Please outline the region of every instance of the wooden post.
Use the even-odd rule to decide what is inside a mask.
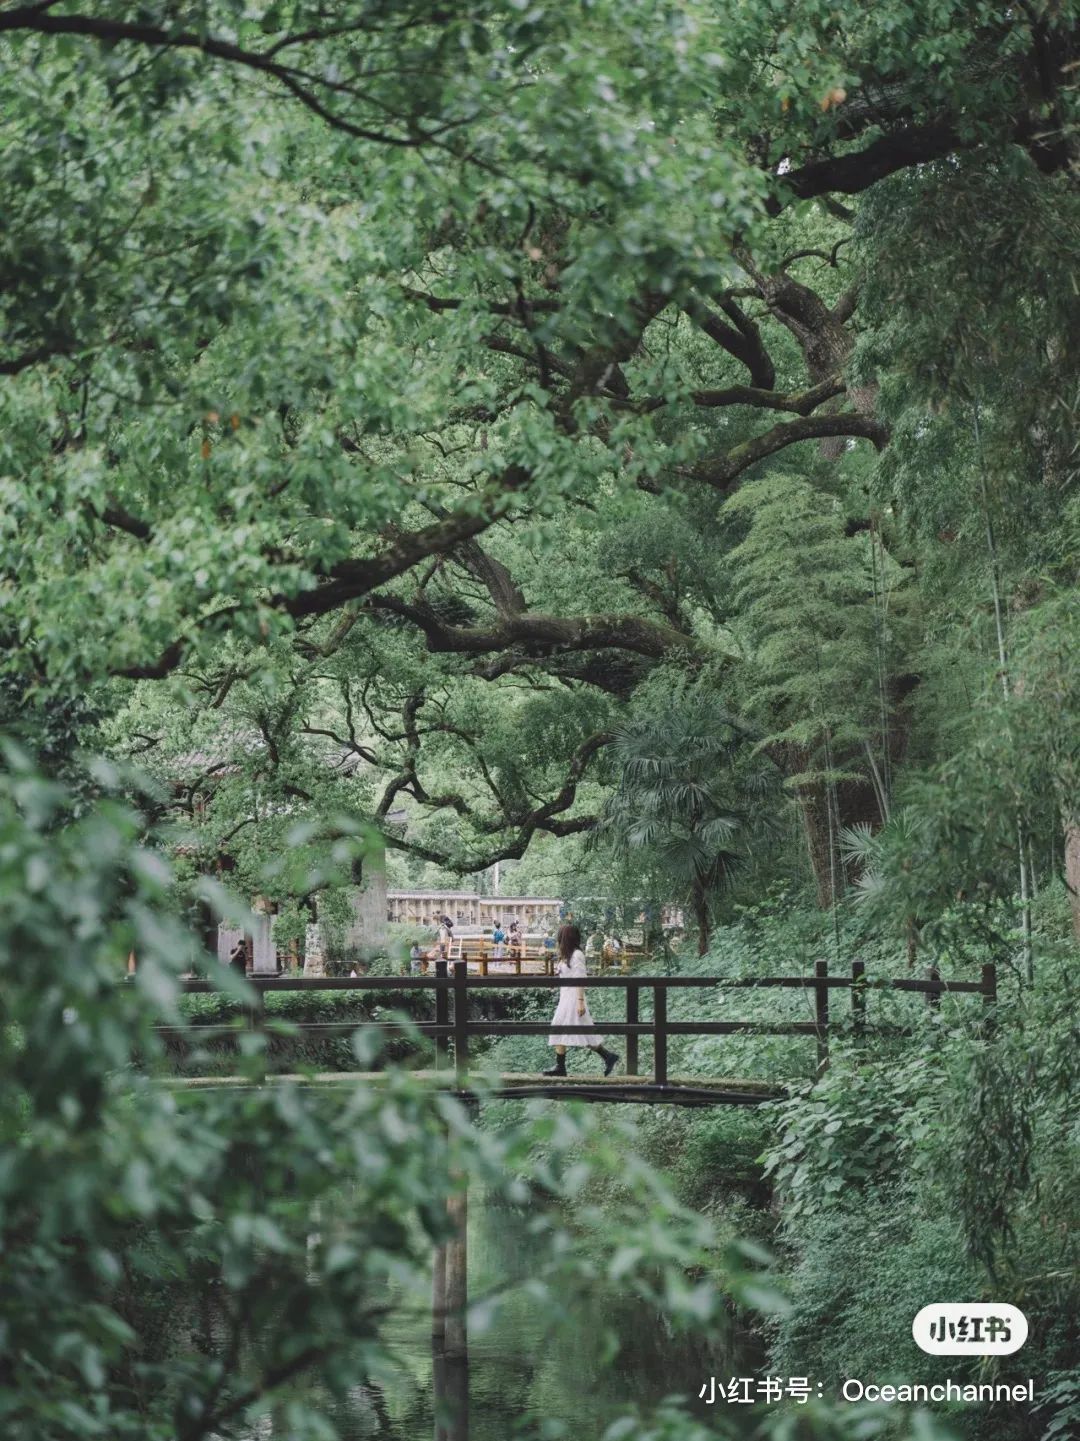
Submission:
[[[453,1230],[445,1248],[445,1314],[444,1349],[447,1356],[463,1356],[467,1350],[467,1318],[466,1311],[468,1300],[467,1265],[467,1235],[468,1195],[465,1183],[452,1191],[447,1200],[447,1211]]]
[[[515,974],[519,976],[522,974],[522,959],[520,947],[515,954]]]
[[[444,1028],[449,1022],[449,1000],[447,988],[437,984],[435,994],[436,1025]],[[448,1036],[444,1033],[436,1036],[436,1070],[444,1069],[448,1051]],[[447,963],[443,958],[435,962],[435,972],[437,980],[445,980],[447,976]]]
[[[667,992],[665,986],[658,984],[653,986],[654,1026],[654,1081],[657,1086],[665,1086],[667,1082]]]
[[[935,1009],[940,1007],[941,993],[940,987],[941,977],[937,963],[932,963],[928,971],[928,981],[936,988],[927,991],[927,1001],[930,1008]]]
[[[447,1248],[444,1242],[436,1246],[433,1267],[432,1314],[432,1339],[441,1342],[445,1338],[447,1304],[446,1293]]]
[[[861,1038],[865,1028],[866,995],[865,986],[865,963],[860,960],[854,960],[852,964],[852,986],[851,990],[853,1031],[856,1037]]]
[[[984,1026],[987,1034],[992,1033],[994,1022],[994,1011],[997,1001],[996,967],[994,963],[983,963],[981,976],[984,1013]]]
[[[829,1053],[829,991],[827,985],[821,983],[828,978],[828,963],[820,959],[815,965],[815,977],[817,982],[815,986],[818,1068],[818,1073],[822,1074],[828,1067]]]
[[[454,1033],[454,1053],[457,1089],[464,1089],[467,1083],[468,1058],[467,1007],[467,963],[457,960],[454,964],[454,1013],[453,1017]]]
[[[634,1034],[627,1036],[626,1051],[626,1074],[630,1076],[637,1075],[639,1063],[639,1037]],[[636,1024],[639,1020],[639,987],[635,985],[628,985],[626,989],[626,1020],[628,1024]]]
[[[488,959],[485,954],[481,954],[479,962],[480,974],[485,977],[488,975]]]

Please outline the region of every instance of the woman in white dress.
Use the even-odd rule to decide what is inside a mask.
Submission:
[[[555,1066],[542,1073],[547,1076],[566,1076],[566,1052],[568,1046],[586,1046],[596,1051],[604,1063],[604,1074],[609,1075],[619,1060],[618,1056],[604,1047],[599,1039],[579,1034],[560,1034],[556,1032],[550,1035],[548,1043],[556,1048]],[[554,967],[557,976],[585,978],[587,974],[585,957],[581,947],[581,933],[577,926],[566,924],[559,929],[557,940],[559,958]],[[561,987],[558,1005],[552,1020],[553,1025],[594,1025],[585,997],[584,985]]]

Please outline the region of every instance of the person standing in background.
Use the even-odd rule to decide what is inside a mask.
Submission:
[[[246,976],[247,970],[247,951],[245,938],[241,937],[233,947],[229,954],[227,964],[241,976]]]
[[[443,915],[436,937],[436,953],[438,959],[449,960],[453,937],[453,923],[449,915]]]

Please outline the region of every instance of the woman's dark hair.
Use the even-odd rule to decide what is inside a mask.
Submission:
[[[453,922],[450,916],[444,915],[442,918],[442,923],[448,927],[452,927]]]
[[[560,957],[568,961],[576,950],[580,949],[581,943],[581,931],[576,925],[565,924],[559,928],[557,940]]]

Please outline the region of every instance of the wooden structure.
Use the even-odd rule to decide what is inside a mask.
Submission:
[[[495,1021],[470,1017],[469,999],[480,991],[577,987],[581,980],[545,974],[471,974],[467,961],[436,962],[434,976],[303,979],[293,978],[253,979],[257,1003],[247,1015],[247,1026],[258,1030],[264,1023],[263,999],[268,992],[328,989],[366,993],[414,991],[433,997],[434,1019],[408,1022],[413,1029],[435,1040],[436,1070],[417,1075],[464,1098],[541,1096],[592,1101],[661,1103],[690,1105],[755,1104],[782,1094],[779,1088],[750,1080],[674,1076],[669,1073],[669,1041],[684,1036],[764,1035],[813,1040],[820,1074],[828,1064],[830,1036],[840,1029],[856,1038],[871,1031],[866,1018],[866,998],[871,991],[919,992],[934,1007],[945,993],[980,995],[986,1008],[996,1004],[996,970],[992,964],[984,965],[979,982],[945,981],[933,970],[928,978],[867,978],[863,964],[856,960],[849,975],[831,975],[825,962],[817,962],[813,976],[745,977],[590,975],[586,983],[589,990],[613,989],[623,993],[623,1020],[598,1019],[594,1027],[526,1021]],[[625,1073],[608,1077],[570,1075],[565,1078],[486,1073],[470,1059],[474,1041],[511,1035],[548,1036],[556,1029],[562,1034],[620,1037],[624,1042]],[[668,997],[685,989],[722,994],[750,990],[795,990],[807,993],[813,1020],[752,1021],[728,1019],[673,1020],[669,1016]],[[356,1021],[300,1025],[295,1029],[306,1035],[340,1035],[357,1029]],[[640,1072],[640,1041],[651,1040],[651,1064],[645,1075]],[[191,980],[184,984],[188,993],[214,991],[211,981]],[[324,1084],[359,1080],[354,1072],[313,1079]],[[383,1032],[400,1033],[403,1023],[389,1022],[377,1026]],[[903,1034],[906,1028],[876,1026],[875,1033]],[[366,1073],[362,1079],[379,1085],[379,1073]],[[206,1078],[206,1084],[229,1084],[228,1078]],[[194,1027],[171,1031],[189,1039]],[[650,1016],[643,1015],[643,1000],[650,1002]],[[834,1004],[843,997],[843,1016]]]
[[[388,890],[386,894],[386,909],[388,922],[435,926],[443,914],[449,915],[455,925],[492,928],[501,921],[505,930],[511,920],[518,919],[525,931],[543,931],[557,927],[566,908],[562,899],[547,897],[524,897],[482,896],[478,892],[419,890],[414,891]]]

